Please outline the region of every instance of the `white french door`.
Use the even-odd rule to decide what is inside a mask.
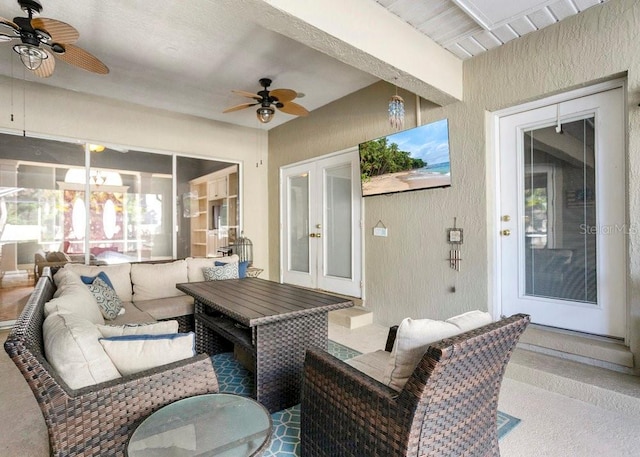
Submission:
[[[346,153],[282,168],[280,175],[281,215],[281,282],[334,292],[361,298],[361,195],[357,149]]]
[[[521,312],[530,314],[534,323],[595,334],[617,337],[626,337],[626,288],[625,146],[624,93],[622,87],[501,117],[499,121],[499,189],[501,296],[501,312],[505,315]]]

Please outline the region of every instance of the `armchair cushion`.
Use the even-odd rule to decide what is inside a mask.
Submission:
[[[388,381],[385,382],[385,373],[390,360],[391,353],[384,350],[379,350],[373,352],[359,355],[350,359],[345,360],[345,362],[355,368],[359,371],[384,384],[388,384]]]
[[[404,318],[398,328],[395,344],[385,372],[385,383],[396,390],[401,391],[408,379],[430,344],[436,341],[453,336],[462,331],[454,324],[436,320],[426,319],[418,319]]]
[[[396,338],[383,381],[391,387],[399,391],[403,388],[412,373],[431,343],[442,339],[451,337],[487,324],[491,322],[491,314],[476,310],[453,317],[444,321],[425,319],[416,320],[409,318],[404,319],[398,328]]]
[[[161,335],[129,335],[105,338],[99,340],[104,349],[121,374],[125,376],[195,356],[195,335],[192,331],[188,333],[177,333]]]
[[[49,262],[69,262],[72,260],[71,259],[66,253],[57,251],[53,251],[46,254],[46,261]]]

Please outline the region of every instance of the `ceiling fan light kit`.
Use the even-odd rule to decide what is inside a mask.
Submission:
[[[0,17],[0,42],[7,42],[20,39],[20,44],[15,44],[12,49],[19,55],[23,65],[37,76],[42,77],[48,77],[52,75],[55,68],[55,62],[54,55],[65,62],[94,73],[105,74],[109,72],[108,68],[97,58],[83,49],[73,45],[79,38],[79,32],[69,24],[53,19],[39,17],[34,19],[33,15],[42,12],[42,7],[38,0],[17,0],[22,10],[28,13],[28,17],[17,17],[12,21]]]
[[[24,66],[28,69],[32,71],[38,69],[42,63],[44,59],[48,58],[48,55],[42,50],[35,46],[28,44],[18,44],[13,46],[13,50],[19,55],[22,62]]]
[[[272,119],[275,113],[274,109],[270,107],[261,107],[256,110],[258,120],[262,123],[269,123]]]
[[[231,91],[238,95],[253,99],[254,102],[240,104],[226,109],[222,113],[227,113],[258,105],[260,105],[256,112],[257,119],[262,123],[269,123],[273,118],[275,114],[274,107],[283,112],[298,116],[305,116],[309,114],[308,110],[293,101],[299,95],[296,91],[289,89],[276,89],[271,91],[267,88],[271,85],[272,80],[268,78],[261,78],[259,82],[263,89],[254,94],[246,91],[238,90]]]

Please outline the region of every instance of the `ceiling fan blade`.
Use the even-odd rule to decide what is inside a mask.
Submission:
[[[310,113],[307,109],[296,103],[292,102],[287,102],[289,103],[284,103],[284,105],[278,109],[283,112],[294,115],[299,116],[306,116]]]
[[[12,28],[13,30],[18,31],[19,31],[19,27],[13,22],[9,20],[2,17],[0,17],[0,25],[4,25]]]
[[[42,60],[41,65],[37,69],[32,71],[32,73],[39,77],[45,78],[49,77],[53,74],[55,67],[55,59],[52,53],[47,50],[41,48],[48,56],[47,58]]]
[[[233,90],[230,92],[246,97],[253,98],[257,100],[260,100],[261,98],[259,95],[245,91],[239,90]]]
[[[79,47],[69,44],[65,44],[61,46],[66,50],[62,53],[55,52],[55,46],[54,48],[55,56],[70,64],[94,73],[103,74],[109,73],[108,67],[93,55]]]
[[[37,17],[31,20],[31,26],[35,29],[43,30],[51,37],[53,42],[57,42],[66,44],[75,43],[79,37],[79,32],[72,26],[64,22],[53,19]]]
[[[226,109],[222,112],[225,113],[231,112],[247,108],[253,106],[260,104],[258,103],[244,103]]]
[[[297,92],[293,90],[289,89],[276,89],[269,92],[269,95],[276,98],[283,103],[289,102],[293,100],[297,97]]]

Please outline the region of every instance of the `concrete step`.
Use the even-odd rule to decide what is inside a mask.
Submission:
[[[531,351],[518,347],[514,352],[504,376],[550,391],[583,401],[611,411],[628,415],[636,418],[640,416],[640,377],[578,362],[563,358]]]
[[[354,307],[333,311],[329,313],[329,322],[351,329],[362,327],[373,323],[373,313],[367,309],[361,306],[354,306]]]
[[[520,339],[519,347],[533,351],[539,352],[613,370],[630,373],[634,367],[633,352],[619,340],[537,325],[530,325]]]

